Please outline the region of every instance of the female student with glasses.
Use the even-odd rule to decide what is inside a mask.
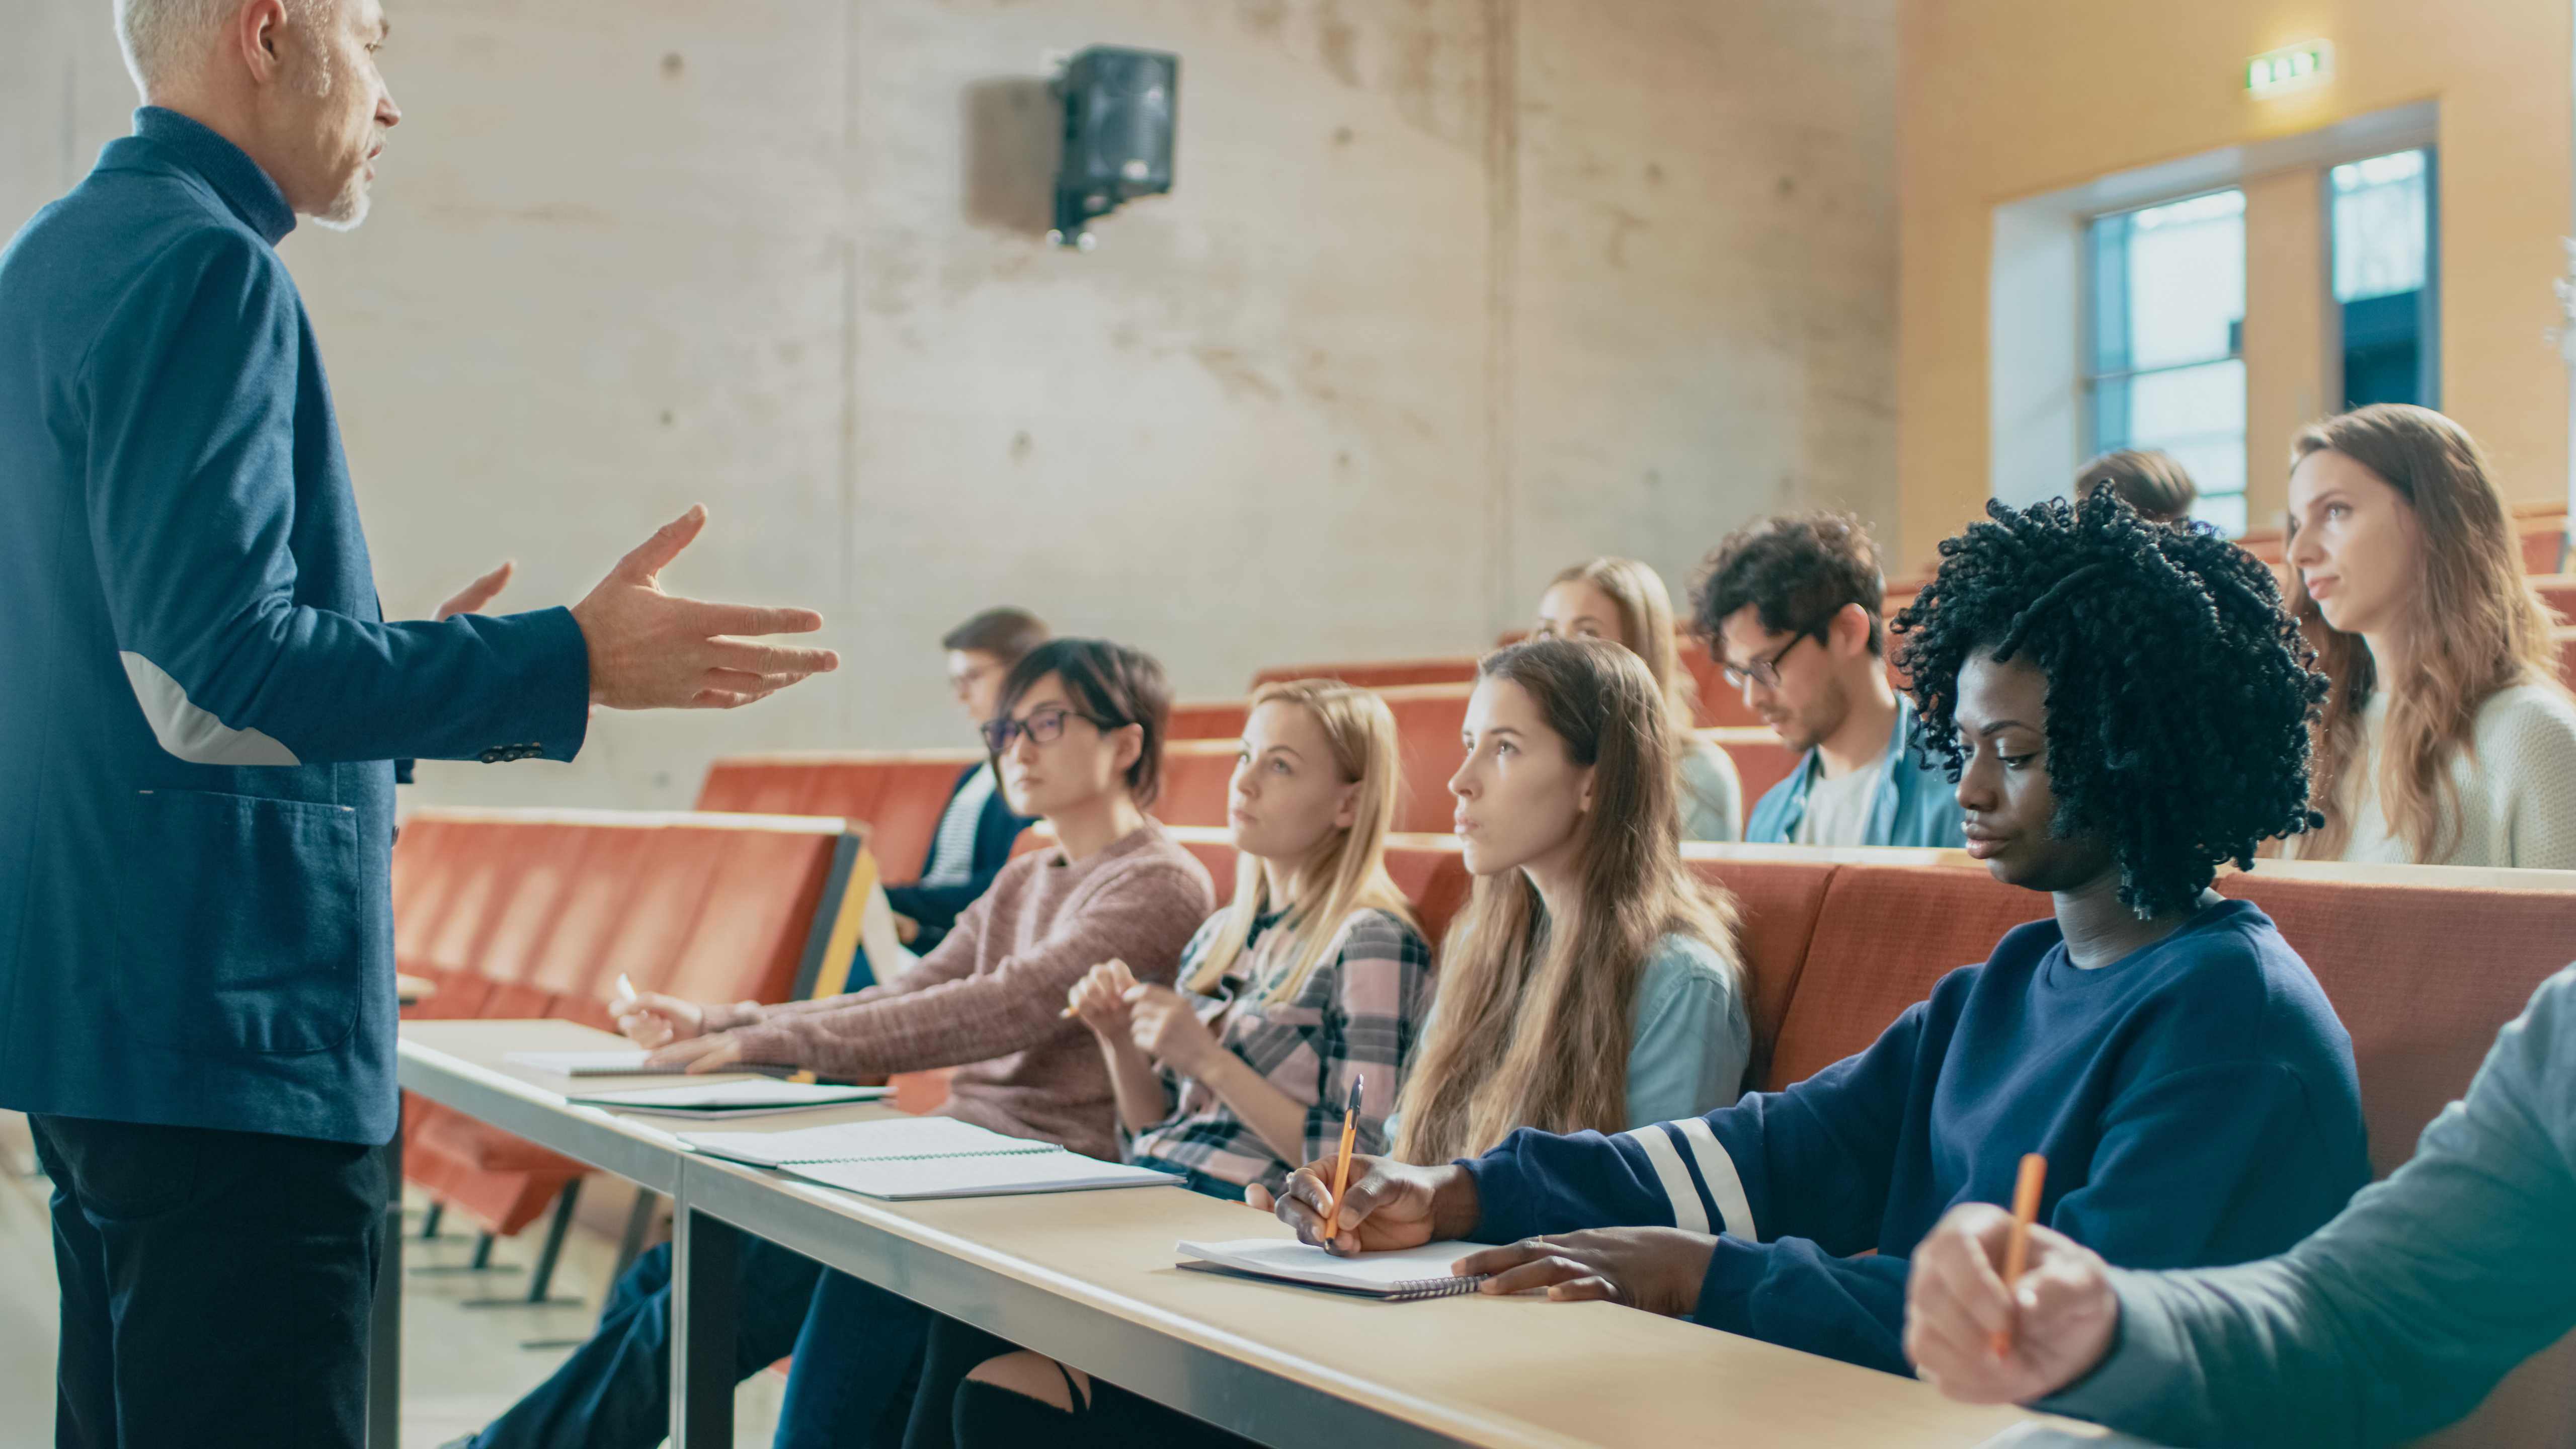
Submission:
[[[1374,693],[1331,681],[1270,684],[1255,694],[1232,784],[1228,829],[1240,855],[1233,903],[1208,919],[1183,955],[1180,987],[1138,984],[1122,962],[1102,962],[1074,987],[1068,1003],[1092,1034],[1115,1089],[1127,1160],[1181,1174],[1191,1189],[1240,1202],[1251,1185],[1278,1186],[1296,1165],[1335,1147],[1355,1087],[1357,1141],[1383,1152],[1390,1118],[1432,1000],[1431,950],[1382,862],[1397,798],[1398,742],[1392,713]],[[1146,1401],[944,1317],[933,1327],[906,1445],[916,1449],[949,1442],[953,1399],[969,1370],[986,1382],[1051,1384],[1069,1392],[1089,1430],[1133,1444],[1169,1416]],[[1010,1394],[996,1402],[1030,1415],[1009,1437],[1035,1443],[1073,1418],[1069,1411]]]
[[[883,984],[840,997],[781,1005],[703,1004],[648,994],[627,1008],[619,1027],[665,1062],[709,1072],[744,1063],[791,1065],[841,1079],[877,1079],[896,1072],[955,1066],[942,1115],[1116,1159],[1111,1081],[1089,1032],[1059,1017],[1069,991],[1098,962],[1121,959],[1141,982],[1171,983],[1184,946],[1213,905],[1206,871],[1147,814],[1157,792],[1170,695],[1159,663],[1137,651],[1098,639],[1056,639],[1034,649],[1009,671],[987,737],[1012,808],[1052,824],[1056,846],[1015,858],[935,949]],[[744,1377],[794,1351],[776,1444],[789,1449],[835,1444],[836,1425],[873,1423],[916,1360],[930,1315],[914,1303],[757,1239],[745,1239],[737,1363]],[[598,1331],[556,1374],[468,1444],[484,1449],[578,1443],[592,1449],[648,1449],[668,1432],[669,1255],[663,1248],[641,1260],[611,1294]],[[839,1364],[835,1372],[804,1372],[808,1361]]]
[[[1393,1137],[1396,1158],[1429,1163],[1487,1149],[1518,1126],[1616,1131],[1734,1101],[1750,1061],[1750,1031],[1728,900],[1689,874],[1679,858],[1671,717],[1662,692],[1636,655],[1609,642],[1538,638],[1487,657],[1466,718],[1467,759],[1452,781],[1465,864],[1476,880],[1468,907],[1452,929],[1432,1024],[1398,1096],[1400,1121],[1372,1131]],[[906,1449],[943,1449],[951,1442],[974,1449],[1036,1443],[1076,1446],[1243,1442],[1184,1416],[1024,1355],[984,1363],[946,1402],[939,1377],[926,1370]],[[1340,1125],[1308,1115],[1304,1151],[1319,1158]],[[1247,1190],[1254,1206],[1272,1207],[1276,1173]]]

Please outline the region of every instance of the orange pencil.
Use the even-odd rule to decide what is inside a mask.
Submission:
[[[1339,1233],[1338,1216],[1346,1189],[1355,1140],[1356,1112],[1361,1100],[1363,1077],[1355,1076],[1346,1100],[1345,1119],[1341,1136],[1330,1210],[1327,1216],[1327,1240]]]
[[[2006,1248],[2003,1280],[2008,1291],[2024,1272],[2027,1260],[2029,1230],[2037,1217],[2046,1171],[2046,1159],[2040,1154],[2028,1153],[2020,1161],[2014,1201],[2014,1219]],[[1993,1334],[1992,1347],[1998,1358],[2009,1354],[2012,1343],[2012,1332],[2007,1328]]]

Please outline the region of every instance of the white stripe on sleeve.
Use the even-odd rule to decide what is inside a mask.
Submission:
[[[1718,1142],[1705,1119],[1694,1117],[1674,1123],[1691,1147],[1693,1158],[1720,1214],[1724,1233],[1750,1241],[1759,1241],[1749,1203],[1735,1164],[1724,1146]]]
[[[1648,1125],[1619,1134],[1636,1141],[1643,1150],[1671,1204],[1675,1226],[1693,1232],[1708,1232],[1708,1219],[1699,1194],[1670,1138],[1661,1125]]]

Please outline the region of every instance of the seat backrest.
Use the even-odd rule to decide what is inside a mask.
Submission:
[[[2531,583],[2545,605],[2557,613],[2561,626],[2576,621],[2576,575],[2558,573],[2532,577]]]
[[[1256,690],[1264,684],[1310,679],[1328,679],[1373,689],[1428,685],[1472,684],[1477,674],[1478,656],[1461,655],[1410,659],[1276,666],[1262,669],[1253,677],[1252,686]]]
[[[1926,998],[1936,981],[1950,969],[1983,961],[2010,927],[2049,914],[2046,897],[1996,882],[1984,870],[1964,866],[1843,864],[1834,872],[1819,910],[1816,927],[1774,1043],[1764,1086],[1776,1091],[1870,1045],[1909,1005]]]
[[[1248,700],[1237,699],[1221,701],[1186,701],[1173,704],[1168,722],[1166,736],[1171,741],[1196,740],[1240,740],[1250,710]]]
[[[695,808],[702,811],[837,818],[866,824],[871,848],[890,881],[916,880],[924,869],[939,821],[964,769],[987,758],[981,751],[957,750],[806,752],[723,758],[712,764]]]
[[[1738,914],[1737,951],[1745,971],[1757,1063],[1768,1060],[1777,1042],[1781,1024],[1799,983],[1832,877],[1838,867],[1826,861],[1745,859],[1694,849],[1685,852],[1690,866],[1702,878],[1724,888],[1733,899]]]
[[[1378,691],[1389,707],[1396,725],[1402,779],[1394,829],[1407,833],[1443,833],[1453,828],[1454,802],[1447,785],[1465,759],[1461,736],[1472,684],[1387,688]]]
[[[2540,982],[2576,959],[2576,873],[2497,872],[2496,879],[2567,877],[2565,890],[2493,889],[2372,879],[2358,867],[2295,868],[2262,861],[2255,870],[2222,878],[2220,890],[2262,908],[2314,973],[2354,1043],[2374,1170],[2383,1175],[2412,1155],[2418,1135],[2442,1106],[2462,1095],[2500,1028],[2518,1014]],[[2487,872],[2412,872],[2477,878]]]
[[[2539,983],[2576,958],[2576,873],[2388,868],[2261,862],[2254,871],[2222,878],[2221,891],[2261,906],[2313,971],[2353,1040],[2374,1171],[2384,1176],[2412,1155],[2421,1131],[2446,1103],[2462,1095],[2501,1026],[2517,1015]],[[2460,1449],[2476,1446],[2576,1444],[2576,1336],[2522,1364],[2470,1417],[2418,1443]]]
[[[1398,835],[1389,837],[1385,864],[1398,889],[1413,903],[1418,923],[1429,941],[1437,948],[1467,898],[1472,882],[1465,869],[1456,837],[1447,835]]]
[[[1794,771],[1802,754],[1785,744],[1769,727],[1700,730],[1700,737],[1723,748],[1736,768],[1742,784],[1744,806],[1747,817],[1763,795]]]
[[[1173,741],[1166,745],[1162,766],[1160,793],[1152,808],[1152,814],[1168,826],[1222,828],[1227,825],[1232,775],[1241,750],[1238,738],[1215,740]]]
[[[664,833],[714,860],[700,907],[673,955],[665,990],[689,1000],[783,1002],[795,979],[831,877],[835,851],[844,833],[843,823],[835,819],[734,816],[715,824],[673,824]]]
[[[710,766],[694,808],[705,811],[791,814],[802,812],[820,789],[825,770],[815,757],[780,755],[719,758]],[[873,798],[858,802],[872,808]]]

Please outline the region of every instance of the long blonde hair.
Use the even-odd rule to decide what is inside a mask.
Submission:
[[[1300,705],[1321,726],[1342,784],[1357,786],[1353,825],[1334,831],[1300,867],[1311,893],[1280,926],[1289,932],[1286,949],[1270,958],[1286,965],[1246,990],[1268,1005],[1293,1001],[1331,950],[1346,919],[1356,910],[1377,909],[1413,926],[1411,907],[1384,867],[1385,848],[1399,793],[1398,740],[1391,710],[1374,692],[1331,680],[1310,679],[1265,685],[1252,696],[1251,709],[1273,702]],[[1264,862],[1248,853],[1239,856],[1236,887],[1223,930],[1186,984],[1190,991],[1211,995],[1245,952],[1257,920],[1272,908]]]
[[[1672,760],[1675,739],[1663,698],[1637,655],[1606,640],[1536,639],[1491,654],[1480,664],[1480,678],[1512,680],[1527,692],[1576,765],[1594,768],[1592,807],[1577,826],[1578,887],[1566,915],[1553,921],[1524,870],[1478,879],[1448,945],[1434,1022],[1401,1096],[1402,1131],[1395,1155],[1410,1162],[1434,1162],[1484,1151],[1519,1125],[1557,1131],[1623,1129],[1633,1009],[1647,960],[1668,933],[1697,937],[1720,955],[1741,992],[1733,901],[1689,872],[1680,858]]]
[[[1620,642],[1644,663],[1675,730],[1688,734],[1697,724],[1697,695],[1694,677],[1681,665],[1672,603],[1664,582],[1652,567],[1637,560],[1604,556],[1564,569],[1550,581],[1549,587],[1580,582],[1598,590],[1611,601],[1619,615]]]
[[[2447,767],[2458,752],[2471,748],[2477,710],[2498,691],[2529,683],[2556,689],[2550,615],[2526,577],[2515,532],[2478,444],[2440,412],[2408,405],[2378,403],[2307,427],[2293,441],[2293,464],[2318,451],[2336,451],[2369,469],[2399,493],[2413,511],[2423,543],[2421,585],[2408,596],[2406,677],[2384,681],[2363,638],[2331,628],[2293,569],[2292,611],[2313,640],[2331,687],[2317,731],[2313,801],[2325,824],[2300,843],[2301,855],[2339,856],[2351,838],[2359,762],[2367,756],[2360,715],[2381,688],[2389,689],[2384,744],[2376,783],[2381,810],[2419,862],[2448,856],[2460,830],[2457,787]]]

